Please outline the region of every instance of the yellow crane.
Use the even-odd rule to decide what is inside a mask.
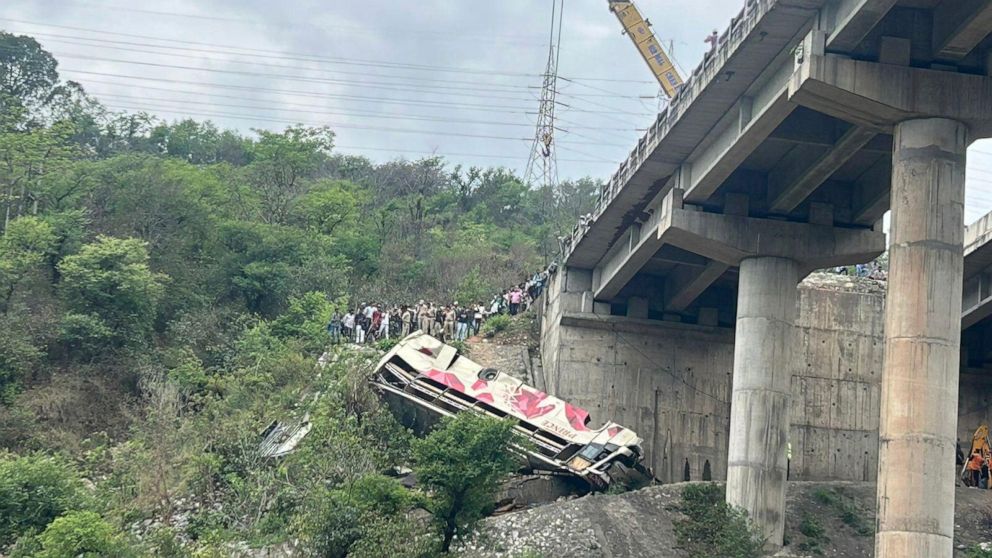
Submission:
[[[650,22],[643,18],[633,2],[621,0],[608,0],[610,9],[624,28],[624,32],[632,41],[669,98],[673,97],[683,81],[673,64],[668,54],[658,42],[650,28]]]

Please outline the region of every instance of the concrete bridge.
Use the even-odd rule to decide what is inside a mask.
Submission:
[[[801,305],[796,283],[816,268],[869,261],[886,248],[881,216],[891,208],[890,270],[884,328],[884,367],[879,375],[877,557],[952,556],[954,459],[957,426],[963,272],[963,210],[966,149],[972,141],[992,135],[992,0],[749,0],[720,40],[604,188],[591,221],[579,227],[567,241],[558,308],[552,309],[560,325],[570,311],[603,317],[682,324],[686,339],[734,327],[726,470],[728,502],[745,508],[775,546],[782,544],[788,444],[797,359],[795,335]],[[965,325],[976,326],[991,312],[989,279],[979,272],[968,280],[976,294],[965,299]],[[552,320],[543,335],[555,347],[557,334]],[[979,249],[972,258],[975,269],[986,269]],[[545,369],[562,356],[545,354]]]

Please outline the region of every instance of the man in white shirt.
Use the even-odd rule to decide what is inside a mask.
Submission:
[[[353,339],[355,323],[355,315],[349,310],[342,319],[342,325],[345,331],[345,337],[348,339]]]
[[[380,327],[376,335],[376,339],[389,339],[389,327],[390,313],[387,311],[383,311],[381,315]]]

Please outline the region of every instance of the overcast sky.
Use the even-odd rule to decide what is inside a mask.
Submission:
[[[145,0],[5,0],[0,7],[0,29],[34,36],[59,59],[62,77],[77,81],[109,107],[124,110],[145,110],[170,120],[188,116],[247,132],[253,127],[278,130],[291,123],[330,126],[336,131],[338,150],[379,161],[437,153],[464,165],[503,165],[522,172],[528,157],[548,47],[552,0],[362,0],[237,0],[152,2]],[[565,0],[559,71],[558,146],[559,174],[563,179],[584,176],[607,178],[631,149],[658,109],[656,83],[602,0]],[[673,47],[675,60],[685,70],[693,69],[705,50],[704,37],[715,27],[723,31],[744,0],[639,0],[638,7],[649,18],[659,39]],[[966,221],[972,221],[992,209],[992,144],[978,143],[970,151]]]

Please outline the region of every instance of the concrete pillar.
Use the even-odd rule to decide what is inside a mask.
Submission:
[[[727,502],[745,509],[767,538],[769,548],[781,547],[783,540],[786,479],[786,447],[789,424],[794,338],[794,326],[798,294],[799,262],[781,257],[752,257],[742,261],[740,265],[728,459]]]
[[[900,123],[895,128],[892,178],[890,263],[885,326],[885,363],[882,375],[876,556],[880,558],[912,557],[951,558],[953,550],[955,461],[963,258],[963,209],[967,129],[963,124],[947,119],[921,119]]]

